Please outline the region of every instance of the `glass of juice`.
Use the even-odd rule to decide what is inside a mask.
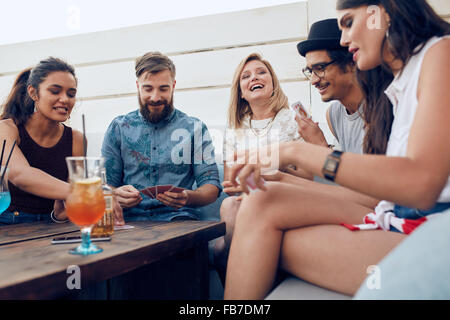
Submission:
[[[67,157],[66,160],[68,167],[71,190],[70,194],[66,200],[65,205],[68,218],[81,229],[82,241],[79,246],[69,251],[70,254],[88,255],[101,252],[104,250],[91,243],[90,236],[92,228],[104,214],[105,208],[105,204],[102,187],[101,173],[103,169],[104,159],[100,157]]]
[[[0,178],[4,173],[4,176],[2,182],[1,180],[0,189],[0,214],[2,214],[9,206],[11,202],[11,198],[8,186],[8,173],[9,169],[6,169],[6,170],[5,174],[4,172],[5,168],[5,167],[2,166],[0,170]]]

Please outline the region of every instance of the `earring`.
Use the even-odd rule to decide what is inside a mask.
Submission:
[[[389,20],[388,22],[388,26],[386,30],[386,37],[388,40],[390,35],[389,31],[391,24]]]

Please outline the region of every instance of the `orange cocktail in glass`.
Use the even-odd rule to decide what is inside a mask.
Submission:
[[[90,235],[92,228],[104,214],[105,210],[105,204],[102,187],[101,172],[103,168],[103,158],[97,157],[67,157],[66,161],[68,165],[71,188],[70,194],[66,200],[66,210],[68,218],[75,224],[80,227],[82,236],[82,242],[80,246],[68,252],[74,254],[87,255],[101,252],[104,250],[92,244],[90,240]]]
[[[72,222],[79,226],[89,226],[93,225],[101,218],[104,213],[105,207],[105,203],[101,186],[101,178],[89,178],[74,182],[72,191],[70,196],[66,202],[66,211],[69,218]]]

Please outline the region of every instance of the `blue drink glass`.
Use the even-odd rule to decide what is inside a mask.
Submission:
[[[0,185],[0,214],[1,214],[9,207],[11,202],[11,198],[8,186],[8,173],[9,169],[6,169],[6,174],[5,172],[4,178],[1,184]],[[0,178],[2,174],[3,176],[4,168],[2,165],[0,172]]]

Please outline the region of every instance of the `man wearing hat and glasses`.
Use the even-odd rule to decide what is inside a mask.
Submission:
[[[364,125],[361,117],[362,109],[363,94],[356,77],[356,67],[351,53],[344,47],[340,45],[341,32],[338,27],[337,19],[329,19],[316,22],[312,25],[307,40],[298,43],[297,48],[299,53],[306,58],[306,67],[302,70],[304,74],[318,90],[324,102],[333,101],[327,111],[327,120],[329,128],[341,146],[342,151],[358,153],[363,153]],[[318,124],[307,118],[298,118],[299,132],[306,141],[316,144],[329,146]]]

